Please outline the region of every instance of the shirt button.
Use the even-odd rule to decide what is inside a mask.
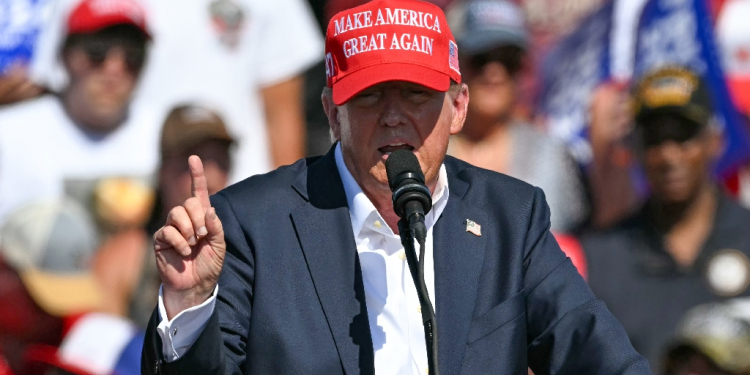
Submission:
[[[378,229],[382,227],[382,223],[378,220],[377,219],[374,223],[375,228],[379,228]]]
[[[177,335],[178,330],[178,326],[177,328],[176,326],[172,332],[172,335],[173,337]]]
[[[398,252],[398,256],[401,261],[402,259],[402,261],[406,259],[405,251],[402,250]]]

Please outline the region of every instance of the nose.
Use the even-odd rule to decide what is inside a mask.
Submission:
[[[126,53],[124,49],[119,47],[114,47],[109,50],[103,63],[101,67],[102,71],[112,74],[123,74],[128,73],[128,70],[126,60]]]
[[[658,151],[662,159],[669,162],[674,162],[678,161],[682,154],[682,149],[680,144],[674,141],[670,140],[665,142],[660,146]]]
[[[384,93],[384,100],[383,113],[381,117],[381,124],[388,127],[394,127],[406,124],[407,122],[407,117],[404,111],[403,104],[403,100],[400,100],[398,90],[386,90]]]

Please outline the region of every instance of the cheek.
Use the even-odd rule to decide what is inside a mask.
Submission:
[[[351,150],[354,154],[363,155],[368,155],[373,153],[370,147],[377,135],[378,129],[378,116],[372,111],[358,111],[355,113],[346,112],[342,113],[342,120],[340,125],[341,141],[342,145]]]
[[[434,153],[437,153],[446,148],[450,138],[451,132],[452,116],[448,113],[442,113],[435,123],[427,129],[423,130],[427,135],[422,137],[425,145]]]
[[[127,100],[131,92],[135,86],[135,79],[131,74],[127,73],[122,74],[115,77],[108,77],[103,73],[95,71],[84,75],[82,79],[84,89],[94,100],[101,99],[110,101],[115,100],[123,101]]]
[[[162,188],[164,192],[164,203],[166,211],[168,211],[174,207],[183,204],[191,195],[191,181],[189,172],[185,173],[167,174],[162,184]]]
[[[422,134],[423,145],[419,148],[418,156],[423,169],[427,173],[426,178],[429,180],[436,176],[447,150],[451,133],[452,117],[452,111],[449,106],[444,106],[438,118],[432,120],[431,124],[425,124],[420,131]]]
[[[189,173],[182,173],[179,177],[176,184],[179,188],[180,200],[180,204],[189,198],[190,198],[191,194],[192,183],[191,178]]]
[[[117,80],[120,89],[120,93],[124,96],[128,96],[135,86],[137,79],[137,77],[129,73],[125,73],[122,77]]]
[[[375,109],[365,109],[351,108],[347,106],[343,108],[340,114],[341,116],[341,129],[342,137],[346,136],[351,139],[357,139],[365,137],[366,134],[371,133],[377,126],[379,118],[379,112]]]
[[[698,177],[702,176],[707,170],[712,159],[710,147],[706,146],[702,147],[697,145],[686,150],[685,161],[693,171],[694,175]]]
[[[208,187],[209,194],[213,194],[217,192],[226,187],[228,180],[228,176],[227,172],[223,170],[219,167],[214,164],[216,163],[212,163],[204,167],[204,172],[206,176]]]

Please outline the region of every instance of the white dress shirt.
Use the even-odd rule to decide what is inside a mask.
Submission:
[[[370,328],[373,344],[376,374],[407,375],[427,374],[428,365],[420,305],[418,297],[399,236],[386,223],[354,179],[344,163],[340,145],[336,146],[335,153],[337,168],[343,183],[362,272]],[[170,363],[184,354],[195,341],[208,320],[215,306],[215,296],[218,292],[218,286],[213,295],[203,304],[181,312],[170,321],[165,319],[166,314],[160,290],[159,309],[162,319],[156,330],[162,338],[164,356]],[[425,280],[431,301],[435,306],[433,244],[432,230],[448,201],[449,193],[445,167],[441,166],[437,183],[433,196],[433,208],[424,218],[428,230],[425,246]],[[414,243],[418,254],[420,248]]]

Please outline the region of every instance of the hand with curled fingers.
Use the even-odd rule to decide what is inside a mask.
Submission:
[[[158,271],[162,280],[163,301],[169,320],[185,309],[199,305],[207,300],[215,288],[221,271],[226,251],[226,244],[221,222],[211,206],[201,159],[193,154],[188,160],[192,182],[192,197],[186,200],[182,206],[174,207],[169,213],[165,225],[154,234],[154,246]]]
[[[0,105],[10,104],[33,98],[42,94],[46,89],[34,83],[30,78],[26,67],[21,63],[15,63],[4,73],[0,71]]]

